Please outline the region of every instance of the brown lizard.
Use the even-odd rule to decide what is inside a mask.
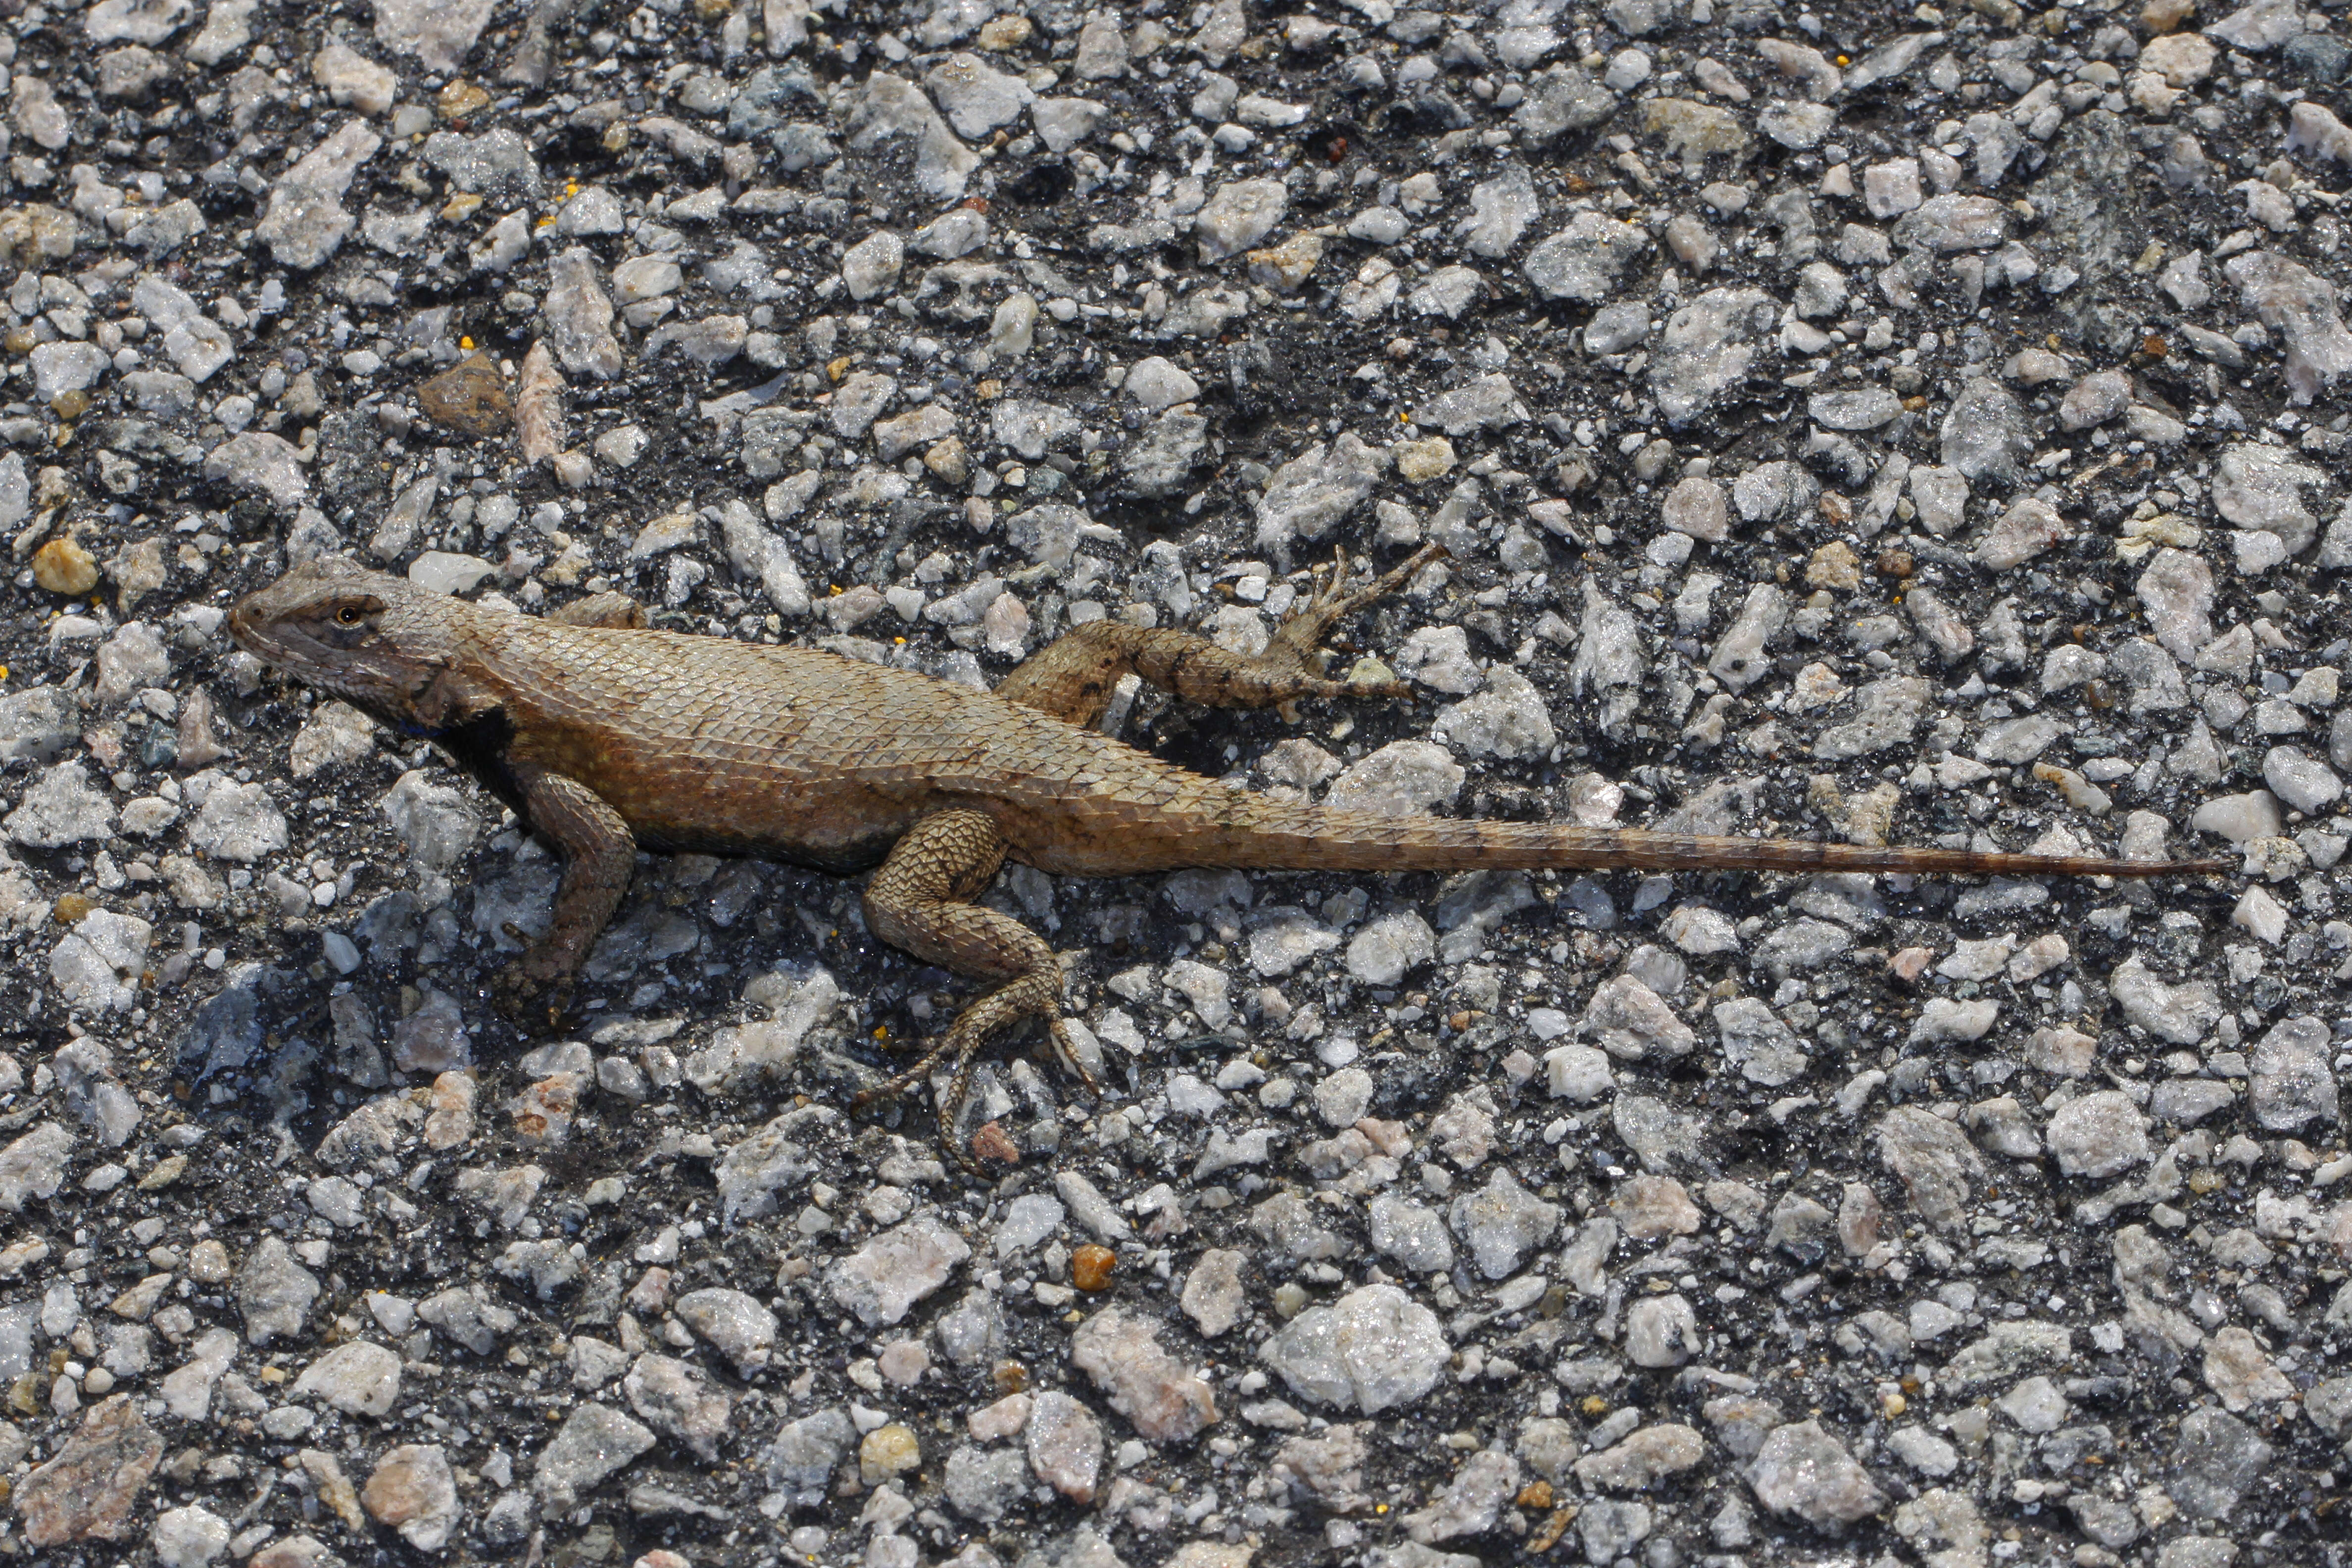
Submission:
[[[2152,861],[1689,836],[1554,824],[1389,816],[1257,796],[1157,760],[1093,729],[1125,673],[1204,705],[1260,709],[1309,697],[1402,697],[1402,683],[1344,684],[1322,674],[1318,645],[1333,624],[1394,588],[1432,555],[1426,550],[1359,592],[1344,590],[1344,561],[1257,656],[1244,656],[1191,634],[1103,619],[1077,627],[1021,665],[991,693],[822,651],[646,629],[634,603],[608,594],[542,618],[472,605],[331,557],[310,561],[237,605],[228,624],[239,645],[302,681],[346,699],[404,733],[429,738],[483,781],[566,858],[550,931],[499,977],[502,1005],[563,1007],[572,976],[624,896],[636,847],[757,855],[845,874],[877,867],[862,905],[872,933],[923,961],[990,984],[915,1065],[858,1102],[898,1093],[946,1058],[955,1066],[938,1110],[943,1142],[967,1170],[975,1164],[952,1132],[980,1045],[1024,1016],[1042,1019],[1058,1056],[1087,1080],[1060,1014],[1062,975],[1045,942],[1012,917],[975,903],[1007,858],[1056,874],[1112,877],[1186,868],[1396,871],[1478,868],[1717,869],[2143,877],[2226,872],[2227,860]]]

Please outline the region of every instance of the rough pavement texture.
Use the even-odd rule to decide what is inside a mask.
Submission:
[[[0,500],[12,584],[0,621],[0,1550],[19,1561],[1006,1564],[1927,1563],[2340,1564],[2352,1425],[2352,1216],[2340,1088],[2352,1061],[2346,374],[2347,17],[2338,4],[1772,7],[1759,0],[1104,8],[958,0],[905,8],[385,0],[367,10],[108,0],[8,17]],[[1059,1148],[990,1193],[940,1170],[919,1105],[864,1122],[841,1109],[966,993],[865,937],[852,885],[772,866],[648,858],[563,1040],[517,1041],[486,1009],[486,977],[544,917],[553,863],[432,752],[231,654],[223,607],[296,559],[331,550],[530,613],[617,587],[679,629],[809,643],[980,682],[1083,619],[1119,615],[1255,646],[1336,546],[1385,563],[1433,537],[1454,554],[1354,632],[1425,704],[1245,716],[1122,700],[1122,733],[1200,771],[1369,807],[1997,847],[2242,854],[2232,883],[2139,888],[1685,877],[1005,879],[992,896],[1076,953],[1069,1000],[1115,1090],[1099,1105],[1025,1055],[989,1069],[991,1113]]]

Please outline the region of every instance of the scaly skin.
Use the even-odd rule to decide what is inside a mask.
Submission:
[[[880,866],[865,897],[870,930],[923,960],[992,983],[917,1066],[860,1102],[898,1090],[950,1055],[956,1079],[939,1107],[943,1140],[961,1164],[976,1167],[952,1126],[980,1044],[1025,1016],[1044,1019],[1058,1053],[1075,1067],[1059,1012],[1060,973],[1045,942],[1009,917],[973,903],[1006,858],[1061,875],[1115,876],[1190,868],[1404,871],[1477,868],[1716,869],[2147,877],[2227,872],[2227,860],[2171,862],[1899,848],[1353,813],[1250,795],[1160,762],[1090,728],[1128,671],[1189,700],[1225,708],[1284,706],[1303,696],[1404,696],[1401,686],[1350,686],[1321,676],[1317,646],[1330,625],[1395,585],[1433,552],[1425,551],[1360,592],[1341,592],[1344,565],[1260,656],[1241,657],[1191,635],[1102,620],[1076,629],[1022,665],[992,693],[818,651],[648,630],[629,600],[606,595],[543,619],[474,605],[333,558],[310,562],[236,606],[229,626],[238,644],[297,678],[441,745],[566,855],[551,929],[500,977],[503,1005],[560,1016],[573,975],[625,892],[635,847],[759,855],[844,874]]]

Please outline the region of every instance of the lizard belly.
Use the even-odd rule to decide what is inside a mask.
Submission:
[[[512,755],[578,779],[617,812],[639,844],[651,850],[719,853],[778,859],[835,871],[856,870],[877,863],[920,812],[846,778],[809,766],[785,734],[722,742],[653,737],[600,727],[528,732]]]
[[[647,787],[641,775],[585,781],[619,812],[639,842],[649,848],[739,854],[781,859],[843,872],[877,863],[915,817],[892,803],[839,781],[824,785],[773,769],[742,769],[711,766],[674,774],[655,787]]]

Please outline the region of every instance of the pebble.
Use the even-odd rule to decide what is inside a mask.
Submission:
[[[52,1458],[16,1483],[12,1501],[26,1542],[39,1550],[86,1541],[122,1542],[131,1531],[131,1510],[163,1455],[163,1438],[146,1425],[132,1396],[119,1393],[91,1406]]]
[[[415,393],[421,409],[436,423],[478,437],[489,437],[507,427],[513,407],[497,367],[487,354],[478,353],[419,384]]]
[[[165,1568],[206,1568],[229,1547],[233,1530],[228,1521],[199,1505],[188,1505],[159,1512],[150,1535],[157,1562]]]
[[[1764,338],[1779,313],[1770,296],[1756,289],[1730,288],[1707,290],[1669,315],[1646,374],[1647,384],[1671,425],[1687,424],[1743,377],[1760,352]]]
[[[1417,441],[1400,442],[1391,449],[1400,477],[1412,483],[1425,483],[1442,477],[1455,467],[1456,456],[1451,442],[1442,436]]]
[[[2341,799],[2346,790],[2342,781],[2327,764],[2294,746],[2276,746],[2265,752],[2262,765],[2263,777],[2273,794],[2290,809],[2310,815],[2322,814]]]
[[[2172,984],[2162,980],[2136,955],[2117,965],[2108,977],[2108,988],[2127,1022],[2168,1043],[2185,1046],[2198,1044],[2219,1020],[2222,1009],[2212,984],[2199,980]]]
[[[1424,1543],[1484,1533],[1494,1529],[1502,1510],[1518,1490],[1520,1472],[1517,1461],[1507,1452],[1488,1447],[1474,1453],[1429,1507],[1407,1515],[1402,1522],[1411,1540]]]
[[[334,131],[285,171],[270,188],[268,206],[253,230],[255,238],[268,247],[282,266],[306,269],[319,267],[333,255],[354,226],[354,220],[341,201],[360,167],[373,158],[383,140],[355,121]]]
[[[1111,1287],[1116,1271],[1117,1255],[1108,1247],[1088,1245],[1078,1247],[1072,1255],[1072,1282],[1079,1290],[1097,1292]]]
[[[1434,1387],[1453,1351],[1434,1314],[1391,1285],[1372,1285],[1350,1291],[1330,1305],[1308,1307],[1266,1342],[1258,1353],[1297,1395],[1335,1409],[1357,1409],[1369,1415],[1420,1398]]]
[[[719,1447],[729,1428],[733,1406],[732,1397],[711,1383],[694,1364],[673,1357],[650,1353],[637,1356],[623,1380],[622,1390],[633,1410],[653,1428],[676,1441],[707,1464],[716,1462]],[[898,1453],[893,1447],[886,1451],[895,1459]]]
[[[1194,377],[1162,356],[1149,356],[1129,366],[1122,384],[1123,394],[1145,408],[1156,412],[1179,405],[1191,403],[1200,395],[1201,386]]]
[[[971,1248],[959,1236],[929,1218],[919,1217],[882,1232],[836,1266],[827,1285],[834,1300],[870,1327],[900,1322],[912,1305],[944,1286],[952,1270],[971,1256]]]
[[[1241,1272],[1247,1256],[1233,1249],[1205,1248],[1184,1282],[1180,1304],[1203,1338],[1215,1339],[1239,1322],[1247,1300]]]
[[[328,90],[332,102],[355,108],[364,114],[380,115],[389,110],[397,98],[398,79],[394,72],[375,63],[340,40],[327,42],[310,60],[310,72],[315,80]]]
[[[311,1304],[317,1300],[321,1289],[315,1276],[295,1260],[286,1242],[273,1236],[259,1242],[236,1274],[235,1298],[245,1324],[247,1342],[259,1348],[277,1339],[295,1339],[302,1333]]]
[[[1393,987],[1412,970],[1435,958],[1435,934],[1419,913],[1401,911],[1370,923],[1349,942],[1345,952],[1349,974],[1365,984]]]
[[[1013,122],[1035,100],[1035,94],[1022,78],[1000,72],[976,56],[960,52],[950,56],[926,74],[924,84],[957,133],[969,140],[984,140],[997,128]]]
[[[1314,445],[1274,473],[1262,498],[1255,503],[1257,543],[1270,548],[1297,539],[1318,540],[1370,494],[1385,467],[1386,454],[1367,446],[1352,435],[1341,435],[1333,443]]]
[[[1055,1390],[1037,1395],[1026,1428],[1026,1447],[1030,1466],[1039,1480],[1083,1507],[1096,1500],[1103,1455],[1103,1436],[1100,1424],[1080,1401]]]
[[[1193,225],[1201,258],[1205,263],[1213,263],[1241,253],[1258,245],[1281,220],[1288,205],[1288,193],[1281,182],[1269,179],[1233,180],[1221,184],[1198,212]]]
[[[83,392],[97,384],[111,365],[108,356],[95,345],[83,342],[47,342],[33,349],[28,358],[33,371],[36,395],[44,401],[53,403],[65,395]]]
[[[403,1445],[390,1449],[376,1463],[362,1492],[362,1500],[371,1518],[395,1530],[409,1545],[419,1552],[437,1552],[448,1542],[459,1517],[460,1509],[454,1472],[440,1445]]]
[[[281,511],[292,513],[309,495],[309,480],[300,465],[299,450],[282,437],[267,432],[247,431],[231,437],[207,454],[204,462],[205,476],[231,489],[264,496]]]
[[[2151,1158],[2147,1118],[2128,1095],[2119,1091],[2097,1091],[2068,1100],[2053,1114],[2045,1133],[2046,1144],[2063,1173],[2093,1179],[2108,1178]]]
[[[1481,689],[1464,700],[1441,709],[1433,720],[1432,733],[1459,752],[1475,759],[1491,757],[1512,760],[1549,757],[1559,739],[1543,692],[1524,676],[1507,667],[1497,667],[1485,673]]]
[[[843,280],[852,299],[863,301],[886,292],[897,285],[904,264],[905,247],[899,237],[885,229],[873,234],[844,253],[841,265]]]
[[[296,1379],[292,1391],[298,1395],[316,1396],[341,1412],[380,1418],[389,1415],[398,1396],[403,1364],[397,1353],[365,1340],[356,1340],[336,1347],[311,1363]]]
[[[686,1292],[672,1304],[675,1316],[734,1364],[739,1375],[748,1379],[770,1363],[779,1327],[778,1316],[749,1293],[727,1288],[714,1287]]]
[[[2215,833],[2235,846],[2280,836],[2284,824],[2280,800],[2267,791],[2259,790],[2242,794],[2211,798],[2198,807],[2189,823],[2196,831]]]
[[[105,837],[115,826],[116,811],[110,798],[94,787],[81,763],[69,761],[52,764],[25,791],[16,809],[0,821],[15,842],[41,849]]]
[[[1949,1226],[1967,1211],[1971,1180],[1985,1173],[1982,1160],[1967,1138],[1952,1124],[1927,1112],[1906,1107],[1890,1110],[1876,1122],[1872,1131],[1881,1162],[1902,1183],[1913,1208],[1933,1226]]]
[[[1453,1242],[1440,1215],[1433,1210],[1391,1194],[1382,1194],[1369,1205],[1367,1236],[1374,1249],[1412,1272],[1425,1274],[1451,1269],[1455,1256]]]
[[[578,1496],[629,1464],[656,1443],[656,1434],[643,1425],[600,1404],[591,1402],[577,1405],[535,1461],[533,1486],[545,1505],[551,1509],[567,1509]],[[776,1469],[774,1453],[785,1447],[788,1425],[771,1451],[770,1470],[772,1479]],[[835,1415],[843,1429],[834,1453],[847,1444],[847,1421]]]
[[[1573,1468],[1577,1478],[1590,1487],[1614,1491],[1648,1491],[1670,1477],[1696,1468],[1706,1458],[1705,1437],[1694,1427],[1675,1423],[1662,1423],[1640,1428],[1607,1449],[1578,1458]]]
[[[1940,462],[1972,485],[2013,486],[2021,476],[2021,463],[2031,454],[2033,440],[2021,406],[2007,389],[1989,379],[1969,381],[1954,399],[1941,426]]]
[[[1703,1343],[1695,1313],[1688,1301],[1677,1294],[1641,1298],[1629,1310],[1626,1322],[1626,1355],[1634,1365],[1649,1368],[1660,1368],[1685,1363]]]
[[[1447,1216],[1452,1229],[1468,1249],[1478,1270],[1487,1279],[1502,1279],[1516,1272],[1527,1253],[1544,1245],[1559,1228],[1560,1207],[1538,1198],[1522,1187],[1507,1170],[1497,1170],[1482,1189],[1456,1197]]]
[[[2190,661],[2212,638],[2210,613],[2214,599],[2210,570],[2201,559],[2168,546],[2156,552],[2136,584],[2136,594],[2146,613],[2158,642],[2176,658]]]
[[[1887,1502],[1884,1494],[1842,1443],[1816,1421],[1777,1426],[1768,1436],[1748,1468],[1748,1481],[1758,1501],[1771,1512],[1793,1516],[1819,1529],[1839,1530],[1879,1511]]]
[[[2275,1450],[2243,1422],[2221,1411],[2200,1407],[2181,1418],[2175,1444],[2168,1452],[2166,1489],[2176,1504],[2192,1520],[2227,1520],[2271,1462]]]
[[[1545,298],[1594,303],[1609,300],[1621,272],[1650,247],[1649,236],[1633,226],[1593,213],[1580,214],[1568,226],[1532,247],[1521,266],[1528,280]]]
[[[1071,1363],[1087,1375],[1110,1404],[1150,1443],[1185,1441],[1221,1419],[1210,1385],[1161,1346],[1153,1323],[1116,1305],[1094,1313],[1076,1331],[1071,1342]]]
[[[1619,975],[1601,984],[1588,1003],[1580,1027],[1596,1044],[1620,1060],[1670,1059],[1687,1055],[1697,1046],[1697,1036],[1652,989],[1632,975]]]
[[[2255,1120],[2263,1129],[2297,1133],[2315,1123],[2333,1124],[2340,1119],[2338,1090],[2331,1063],[2329,1029],[2320,1018],[2305,1016],[2283,1020],[2267,1030],[2250,1053],[2250,1100]]]

